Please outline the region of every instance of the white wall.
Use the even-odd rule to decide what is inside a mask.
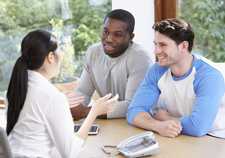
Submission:
[[[154,23],[154,0],[112,0],[112,9],[122,9],[126,10],[130,12],[134,15],[135,19],[135,31],[134,29],[135,36],[134,41],[142,45],[149,53],[149,54],[152,58],[154,61],[155,58],[153,54],[153,40],[154,32],[152,28],[152,26]]]

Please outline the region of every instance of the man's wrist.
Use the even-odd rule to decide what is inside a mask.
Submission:
[[[74,107],[70,109],[71,111],[72,117],[73,115],[74,120],[78,120],[83,118],[87,116],[91,108],[89,107],[87,107],[83,105],[79,105],[79,106]]]

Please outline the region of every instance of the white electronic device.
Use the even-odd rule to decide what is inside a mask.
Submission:
[[[133,158],[141,157],[145,156],[154,155],[158,153],[159,153],[159,145],[157,141],[155,139],[153,132],[145,132],[131,137],[124,140],[118,145],[117,146],[117,150],[126,157]]]

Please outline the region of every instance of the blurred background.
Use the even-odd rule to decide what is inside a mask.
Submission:
[[[13,66],[20,53],[20,43],[25,34],[34,29],[44,29],[50,31],[55,34],[64,48],[66,54],[63,62],[59,77],[53,80],[58,83],[71,81],[79,77],[82,69],[82,65],[87,47],[100,40],[101,29],[105,14],[112,9],[121,8],[131,11],[135,16],[137,24],[135,30],[136,37],[140,42],[146,46],[152,56],[154,56],[152,52],[152,41],[153,35],[151,25],[156,21],[167,18],[174,17],[179,17],[184,19],[192,24],[196,35],[195,45],[193,51],[206,57],[216,62],[225,62],[225,0],[150,0],[102,0],[0,0],[0,74],[0,96],[4,96],[7,88]]]

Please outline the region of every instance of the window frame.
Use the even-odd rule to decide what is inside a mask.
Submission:
[[[154,4],[155,16],[155,22],[161,21],[161,20],[169,18],[176,18],[177,8],[177,0],[154,0]]]

